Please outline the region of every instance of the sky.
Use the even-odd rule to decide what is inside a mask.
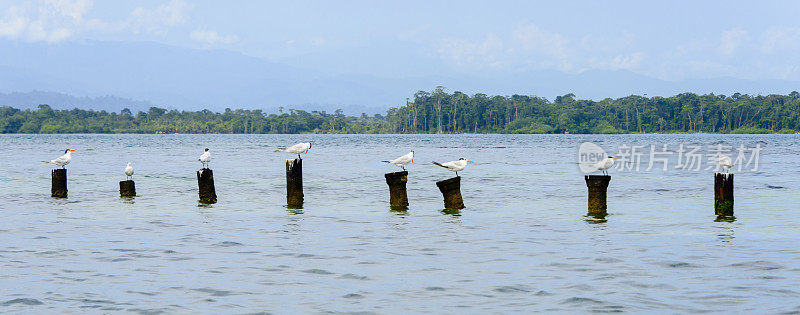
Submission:
[[[431,75],[465,75],[511,73],[524,71],[551,70],[574,74],[595,70],[622,70],[670,81],[727,77],[752,80],[776,79],[800,80],[800,20],[795,16],[800,10],[800,2],[794,1],[384,1],[196,1],[174,0],[119,1],[66,0],[22,1],[0,0],[0,39],[56,45],[85,41],[145,41],[196,49],[221,49],[330,74],[362,74],[391,78]]]

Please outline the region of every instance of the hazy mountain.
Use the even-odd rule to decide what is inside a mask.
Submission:
[[[118,112],[125,107],[134,111],[145,111],[150,107],[154,105],[146,101],[139,101],[113,96],[87,97],[76,97],[68,94],[52,92],[33,91],[31,92],[22,92],[0,93],[0,106],[9,106],[22,109],[35,109],[41,104],[46,104],[55,109],[71,109],[75,108],[112,111]]]
[[[468,93],[540,95],[552,99],[558,95],[574,93],[581,98],[599,99],[639,94],[668,96],[684,92],[731,94],[736,92],[755,94],[786,93],[800,89],[799,82],[780,80],[763,80],[757,81],[723,78],[670,82],[626,71],[587,71],[576,75],[550,70],[524,72],[499,72],[464,75],[445,73],[440,75],[379,77],[357,74],[338,74],[294,67],[229,51],[190,49],[148,42],[111,42],[93,41],[50,44],[0,40],[0,93],[0,103],[18,106],[48,103],[59,108],[82,107],[117,111],[123,108],[144,109],[150,106],[194,110],[206,108],[217,111],[227,108],[260,108],[272,112],[279,107],[299,109],[332,111],[341,107],[347,114],[382,113],[389,107],[401,105],[418,90],[430,90],[438,85]],[[355,64],[359,61],[355,55],[350,62]],[[308,64],[319,65],[319,60]]]

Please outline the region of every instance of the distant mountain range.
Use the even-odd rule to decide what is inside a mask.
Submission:
[[[116,111],[126,108],[140,110],[155,106],[171,109],[208,109],[219,111],[229,108],[259,108],[272,113],[279,107],[298,109],[331,111],[340,108],[350,115],[384,113],[389,107],[402,105],[418,90],[431,90],[438,85],[467,93],[540,95],[550,99],[572,92],[580,98],[597,99],[642,94],[667,96],[685,92],[726,94],[741,93],[756,94],[787,93],[800,89],[800,82],[783,80],[746,80],[731,78],[700,79],[676,82],[666,81],[622,70],[610,71],[597,70],[574,74],[550,70],[523,72],[500,72],[464,75],[451,73],[411,77],[379,77],[361,74],[330,75],[311,69],[294,67],[229,51],[192,49],[147,42],[117,42],[93,41],[50,44],[0,40],[0,104],[33,109],[39,104],[46,103],[56,108],[81,108]]]
[[[56,109],[71,109],[76,108],[100,110],[118,112],[122,109],[127,108],[133,111],[145,111],[154,105],[146,101],[139,101],[113,96],[89,97],[77,97],[62,93],[37,91],[25,92],[0,93],[0,106],[8,106],[25,109],[29,108],[33,109],[37,108],[39,104],[46,104]]]

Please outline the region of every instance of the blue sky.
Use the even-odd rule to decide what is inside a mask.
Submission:
[[[625,70],[665,80],[679,80],[724,77],[758,80],[767,79],[800,80],[800,23],[796,16],[800,3],[795,1],[397,1],[197,1],[171,0],[128,1],[50,0],[46,1],[0,1],[0,39],[57,45],[90,40],[115,41],[149,41],[195,49],[222,49],[333,74],[359,73],[383,77],[403,77],[443,74],[450,75],[512,72],[534,70],[554,70],[570,73],[580,73],[591,70]]]

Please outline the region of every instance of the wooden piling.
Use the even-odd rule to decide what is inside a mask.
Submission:
[[[302,159],[296,158],[298,159],[286,159],[286,172],[287,194],[287,206],[290,208],[302,208],[304,199],[303,189],[302,166]]]
[[[209,204],[217,202],[217,196],[215,192],[215,187],[214,182],[213,171],[210,169],[204,168],[197,171],[197,177],[199,188],[199,196],[200,202]]]
[[[119,182],[120,192],[120,196],[123,197],[132,197],[136,196],[136,193],[135,184],[133,180],[127,180],[125,181],[121,181]]]
[[[458,176],[445,180],[436,182],[436,184],[443,195],[444,201],[444,205],[446,209],[461,209],[465,208],[462,197],[460,189],[460,183],[461,179],[460,176]]]
[[[390,191],[390,206],[391,210],[408,210],[409,203],[408,201],[406,185],[408,180],[407,179],[408,171],[402,171],[400,172],[385,173],[385,179]]]
[[[588,190],[588,215],[593,216],[604,216],[607,212],[607,188],[612,177],[608,175],[585,175],[585,179]]]
[[[714,199],[715,214],[718,216],[734,216],[734,174],[728,173],[715,173],[714,190],[715,190]]]
[[[62,168],[60,169],[53,169],[51,176],[51,196],[57,198],[68,198],[67,179],[67,170]]]

